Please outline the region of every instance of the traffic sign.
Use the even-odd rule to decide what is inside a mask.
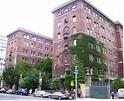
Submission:
[[[75,74],[78,74],[78,69],[76,69],[75,72]]]
[[[74,81],[71,81],[71,86],[74,86]]]

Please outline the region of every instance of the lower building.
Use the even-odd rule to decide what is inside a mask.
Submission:
[[[18,29],[14,31],[8,35],[7,34],[8,39],[7,43],[6,56],[5,63],[5,67],[9,66],[11,64],[16,64],[18,61],[23,60],[29,61],[30,63],[35,64],[39,63],[39,62],[42,58],[51,57],[52,57],[52,45],[53,43],[52,38],[45,36],[42,35],[28,30],[23,28],[18,28]]]

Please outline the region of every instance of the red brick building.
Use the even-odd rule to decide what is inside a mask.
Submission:
[[[73,60],[74,62],[74,56],[70,55],[70,53],[67,53],[60,56],[59,54],[67,47],[64,46],[70,46],[75,44],[75,41],[71,42],[68,42],[70,36],[76,33],[81,32],[82,32],[95,38],[99,41],[104,43],[104,56],[105,54],[104,62],[110,70],[110,75],[111,79],[113,79],[118,76],[122,78],[124,77],[123,60],[123,41],[122,43],[123,37],[123,27],[121,23],[117,21],[115,22],[112,20],[92,4],[85,0],[71,0],[67,2],[54,9],[52,12],[54,15],[54,23],[53,42],[53,66],[52,73],[53,77],[57,75],[59,77],[64,76],[65,72],[65,66],[68,61],[69,65]],[[108,75],[106,72],[106,76]]]
[[[21,28],[20,28],[11,33],[6,37],[8,37],[6,53],[5,66],[6,67],[10,64],[15,64],[19,61],[22,60],[26,60],[32,63],[33,64],[39,63],[40,59],[50,56],[48,57],[52,57],[52,52],[53,48],[52,50],[53,39],[49,37],[41,35],[37,33]]]

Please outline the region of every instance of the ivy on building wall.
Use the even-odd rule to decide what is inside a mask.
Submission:
[[[78,33],[71,36],[72,39],[70,41],[76,40],[76,45],[74,46],[70,46],[69,48],[70,52],[76,56],[76,62],[77,60],[79,64],[82,65],[84,66],[82,67],[89,67],[93,69],[94,71],[92,72],[94,72],[92,76],[93,76],[94,79],[98,78],[99,73],[99,69],[100,70],[104,71],[101,73],[104,74],[105,69],[106,71],[106,66],[103,61],[104,57],[103,50],[104,44],[98,41],[94,38],[90,36],[83,33]],[[93,57],[93,58],[92,62],[89,57],[90,53]],[[99,52],[96,48],[97,44],[99,47]],[[100,60],[99,61],[98,63],[98,56]]]

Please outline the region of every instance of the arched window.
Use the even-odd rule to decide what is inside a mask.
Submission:
[[[70,34],[69,33],[69,28],[70,27],[66,26],[63,31],[63,36]]]

